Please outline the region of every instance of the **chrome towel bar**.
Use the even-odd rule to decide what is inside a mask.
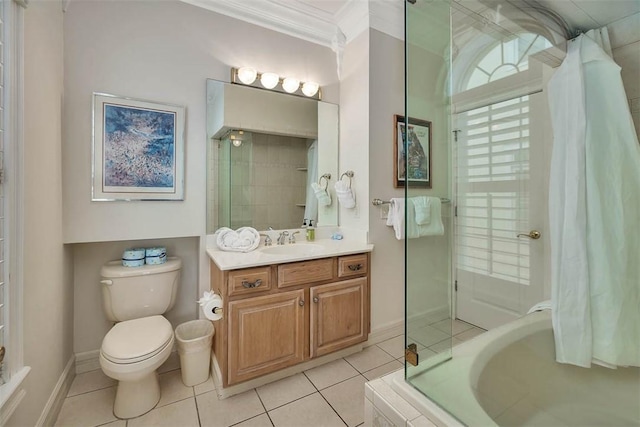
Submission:
[[[389,204],[392,202],[390,201],[386,201],[378,198],[374,198],[372,201],[372,205],[375,206],[379,206],[385,204]],[[450,199],[446,198],[440,198],[441,203],[450,203],[451,201]]]

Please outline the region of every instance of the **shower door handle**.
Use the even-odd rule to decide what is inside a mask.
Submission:
[[[524,236],[532,239],[535,240],[539,239],[541,237],[541,233],[539,231],[535,230],[532,230],[528,233],[521,233],[517,235],[518,238],[522,236]]]

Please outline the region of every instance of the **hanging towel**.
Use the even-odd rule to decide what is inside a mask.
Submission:
[[[321,187],[318,183],[313,182],[311,185],[313,191],[318,201],[318,205],[323,206],[327,206],[331,205],[331,198],[330,196],[325,189]]]
[[[441,203],[439,198],[433,197],[430,202],[431,219],[428,225],[421,225],[416,222],[415,206],[414,201],[416,198],[403,199],[405,198],[392,198],[390,202],[390,207],[386,225],[394,227],[396,239],[401,240],[405,238],[405,207],[407,212],[406,223],[406,238],[415,238],[429,236],[444,235],[444,227],[441,216]]]
[[[413,198],[413,200],[415,211],[415,220],[418,225],[426,225],[430,224],[431,220],[431,200],[433,197],[422,196]]]
[[[395,237],[399,240],[404,239],[404,232],[405,210],[405,198],[391,198],[389,210],[386,225],[393,227],[395,233]]]
[[[215,232],[216,242],[217,246],[223,251],[242,252],[250,252],[257,248],[260,242],[260,236],[257,230],[251,227],[242,227],[234,231],[231,229],[226,227],[222,227]]]
[[[417,197],[409,198],[407,202],[408,206],[407,223],[407,234],[408,238],[414,238],[428,236],[444,235],[444,227],[441,216],[441,200],[437,197],[429,197],[430,213],[430,221],[423,225],[418,223],[416,217],[416,201],[421,204],[425,198],[424,196],[422,197]]]
[[[345,208],[350,209],[354,208],[356,204],[354,195],[351,188],[348,184],[341,180],[335,183],[336,195],[340,204]]]

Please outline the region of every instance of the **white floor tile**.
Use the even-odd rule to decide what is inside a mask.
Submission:
[[[474,325],[455,319],[453,320],[453,324],[451,319],[446,319],[436,323],[429,325],[439,330],[448,334],[456,335],[460,333],[470,329],[474,327]]]
[[[383,365],[394,360],[394,358],[377,346],[375,345],[369,347],[358,353],[356,353],[345,358],[345,360],[361,373],[365,372]]]
[[[392,338],[376,345],[389,354],[396,359],[404,356],[405,342],[404,335],[399,335],[399,336]]]
[[[318,392],[268,412],[275,427],[299,427],[303,426],[326,427],[344,427],[345,424],[320,394]]]
[[[194,391],[195,395],[197,395],[216,390],[215,389],[215,384],[212,376],[209,376],[208,380],[205,382],[194,386]]]
[[[78,426],[94,426],[108,423],[117,419],[113,414],[113,407],[116,391],[115,387],[99,390],[71,397],[66,398],[64,402],[55,425],[67,427]]]
[[[318,390],[320,390],[348,379],[359,375],[359,372],[352,366],[343,359],[339,359],[334,361],[309,370],[304,372],[305,374]]]
[[[273,425],[270,419],[266,413],[234,425],[233,427],[272,427]]]
[[[450,337],[450,334],[445,333],[441,331],[430,326],[425,326],[425,327],[409,332],[409,338],[407,341],[422,345],[428,347]]]
[[[194,396],[193,389],[192,387],[188,387],[183,384],[180,370],[175,370],[159,375],[159,379],[161,392],[161,397],[159,403],[156,405],[159,407]]]
[[[257,388],[256,390],[265,408],[268,411],[313,393],[317,390],[304,374],[300,373],[266,385]]]
[[[487,331],[481,328],[473,327],[472,328],[459,334],[455,335],[455,338],[461,341],[466,341],[471,339]]]
[[[243,393],[220,400],[218,400],[216,393],[212,392],[207,393],[196,396],[196,400],[202,426],[226,427],[247,420],[265,412],[264,408],[258,397],[257,392],[253,389]]]
[[[158,407],[140,417],[128,420],[127,425],[129,427],[149,426],[186,427],[199,427],[198,412],[196,408],[194,399],[188,399]]]
[[[346,424],[350,427],[354,427],[363,422],[364,422],[364,400],[366,377],[358,376],[325,389],[321,393]]]
[[[157,372],[161,374],[167,372],[174,370],[180,369],[180,364],[179,355],[177,351],[173,351],[170,355],[168,359],[158,368]]]
[[[95,370],[76,375],[68,392],[67,397],[78,395],[84,393],[98,390],[111,387],[117,385],[117,381],[105,375],[102,370]]]
[[[363,374],[368,380],[372,380],[378,378],[402,368],[404,365],[396,360],[393,361],[379,367],[366,372]]]

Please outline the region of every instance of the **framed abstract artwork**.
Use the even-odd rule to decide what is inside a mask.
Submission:
[[[92,201],[139,200],[184,200],[184,145],[185,111],[184,107],[139,100],[100,93],[93,93],[93,150]]]
[[[404,116],[394,115],[394,187],[404,187],[406,182],[409,187],[416,187],[431,188],[432,183],[431,178],[431,156],[432,122],[413,118],[406,120]]]

